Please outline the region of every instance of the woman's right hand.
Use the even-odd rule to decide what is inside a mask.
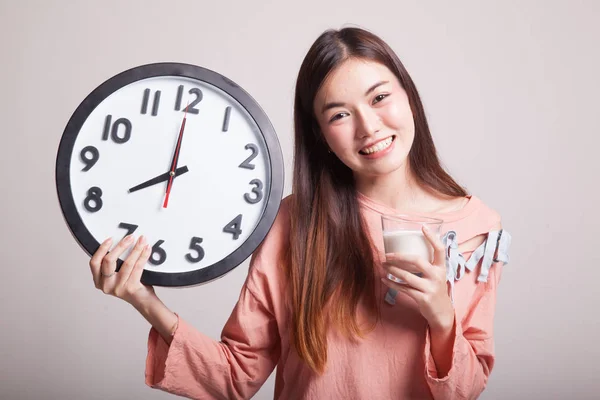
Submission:
[[[95,287],[103,291],[103,293],[115,296],[137,307],[156,297],[153,287],[142,284],[140,279],[145,265],[151,254],[151,247],[147,245],[144,236],[140,236],[131,252],[122,264],[120,270],[116,273],[117,259],[134,243],[133,235],[129,235],[124,238],[109,252],[112,241],[111,237],[102,243],[92,257],[89,263],[93,277]]]

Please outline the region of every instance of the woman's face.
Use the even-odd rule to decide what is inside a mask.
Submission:
[[[314,112],[327,143],[334,154],[347,166],[353,170],[356,177],[373,177],[386,175],[398,170],[405,165],[414,137],[414,121],[407,95],[394,74],[385,66],[376,62],[358,59],[348,59],[331,73],[318,92],[314,102]]]

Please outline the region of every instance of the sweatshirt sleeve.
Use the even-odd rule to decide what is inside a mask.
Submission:
[[[426,379],[434,399],[476,399],[484,389],[494,364],[493,320],[496,301],[496,290],[501,274],[502,262],[496,262],[490,270],[488,281],[478,283],[473,300],[469,305],[463,318],[460,321],[455,311],[455,322],[454,342],[451,368],[447,375],[442,377],[438,376],[436,366],[430,349],[431,341],[429,329],[427,332],[424,355],[425,359]]]
[[[149,335],[146,365],[146,384],[151,387],[189,398],[200,399],[247,399],[255,394],[276,366],[280,355],[280,340],[276,321],[268,305],[267,297],[257,295],[250,287],[250,275],[242,289],[239,299],[222,332],[221,341],[216,341],[198,331],[178,316],[179,324],[170,346],[164,340],[157,331],[152,328]]]

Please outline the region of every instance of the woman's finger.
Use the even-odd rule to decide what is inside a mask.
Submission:
[[[129,247],[133,243],[134,239],[133,235],[129,235],[124,238],[103,258],[100,269],[99,288],[101,290],[106,294],[113,294],[116,286],[117,280],[116,274],[117,260]]]
[[[418,304],[420,303],[423,297],[423,292],[416,289],[412,287],[405,285],[397,285],[400,287],[397,287],[398,292],[404,293],[406,294],[414,300]]]
[[[399,284],[392,281],[386,278],[381,278],[382,282],[387,286],[399,292],[405,293],[414,300],[418,303],[423,297],[423,293],[415,288],[410,286],[406,284]]]
[[[143,250],[140,256],[136,262],[132,271],[128,278],[127,284],[137,283],[141,281],[141,277],[143,273],[144,268],[152,253],[152,248],[150,245],[146,245]]]
[[[100,270],[102,261],[105,256],[110,248],[112,242],[112,238],[108,238],[101,244],[91,258],[89,264],[92,273],[95,286],[98,288],[99,286]]]
[[[145,236],[141,235],[138,240],[135,246],[131,252],[122,264],[118,274],[117,284],[118,286],[124,284],[128,280],[129,276],[142,252],[146,244]]]
[[[445,267],[446,254],[445,248],[443,244],[439,238],[425,225],[423,225],[422,230],[424,235],[429,242],[432,246],[434,251],[434,259],[432,263],[434,265]]]
[[[404,283],[398,283],[394,281],[392,282],[396,285],[408,285],[414,288],[419,291],[424,291],[426,288],[426,279],[418,276],[408,271],[392,266],[387,268],[387,273],[393,275],[391,276],[399,279]],[[390,277],[386,278],[391,280]]]
[[[421,274],[425,276],[430,276],[432,267],[430,263],[421,257],[415,255],[396,253],[390,253],[386,255],[386,264],[412,272],[416,272]]]
[[[124,238],[103,258],[101,267],[100,271],[101,273],[101,277],[106,277],[111,276],[116,270],[116,261],[125,251],[130,246],[134,239],[133,235],[129,235]]]

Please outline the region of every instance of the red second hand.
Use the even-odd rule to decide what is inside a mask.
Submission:
[[[169,180],[163,205],[163,208],[167,208],[170,194],[172,188],[173,180],[175,175],[175,171],[177,167],[177,163],[180,149],[182,143],[182,139],[186,121],[187,111],[189,106],[189,102],[185,109],[184,117],[181,126],[176,147],[174,156],[171,167]]]

